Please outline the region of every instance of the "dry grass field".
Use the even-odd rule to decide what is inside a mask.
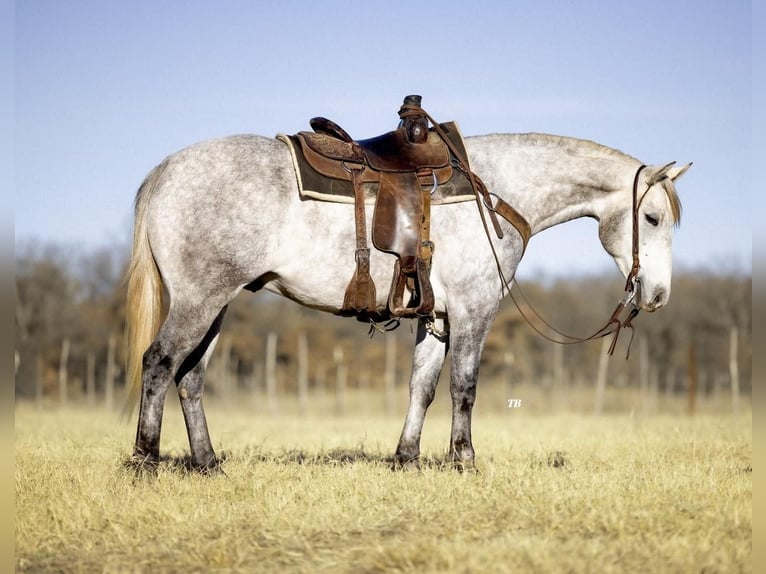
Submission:
[[[122,466],[130,450],[135,425],[109,412],[73,407],[57,411],[23,404],[16,407],[16,569],[20,572],[672,572],[752,572],[752,414],[652,415],[611,414],[596,418],[580,414],[529,415],[517,409],[475,414],[474,433],[478,472],[460,474],[441,463],[449,435],[449,418],[439,409],[427,419],[423,442],[425,464],[420,472],[391,472],[389,462],[404,415],[272,415],[210,405],[209,419],[215,446],[227,454],[224,476],[208,478],[184,471],[185,434],[177,402],[168,400],[162,451],[170,455],[155,477],[137,477]]]

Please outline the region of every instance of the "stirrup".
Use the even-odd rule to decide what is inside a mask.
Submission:
[[[369,258],[370,250],[361,248],[356,250],[356,259],[357,265],[353,276],[345,291],[343,306],[340,313],[342,315],[357,315],[361,313],[372,314],[376,312],[376,291],[374,283],[370,274]]]
[[[428,270],[426,262],[421,257],[416,257],[414,263],[414,269],[408,272],[403,271],[400,264],[400,260],[396,260],[388,304],[392,315],[401,318],[418,318],[431,315],[435,305],[433,291],[430,283]],[[412,281],[411,297],[408,306],[403,304],[404,289],[409,280]]]

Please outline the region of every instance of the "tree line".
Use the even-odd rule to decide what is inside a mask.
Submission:
[[[603,343],[560,346],[544,340],[527,325],[509,298],[505,298],[484,350],[480,377],[482,385],[526,385],[546,389],[574,386],[594,389],[598,398],[599,385],[646,387],[666,396],[698,394],[702,396],[722,389],[746,396],[750,395],[752,343],[751,304],[752,274],[703,268],[675,271],[670,305],[654,314],[642,313],[635,321],[636,330],[629,361],[624,359],[631,333],[622,333],[615,356],[605,361]],[[124,384],[125,285],[123,278],[129,256],[128,249],[121,246],[84,250],[28,242],[17,247],[15,265],[16,311],[16,399],[105,402],[110,406],[118,404]],[[208,376],[208,396],[225,397],[244,391],[274,405],[276,392],[306,400],[306,392],[330,391],[340,397],[345,388],[391,391],[392,386],[406,387],[414,326],[406,320],[398,330],[369,337],[367,327],[356,321],[313,311],[272,295],[244,293],[230,305]],[[520,282],[526,300],[557,329],[576,335],[587,335],[606,321],[622,291],[622,282],[615,272],[563,279],[539,277]]]

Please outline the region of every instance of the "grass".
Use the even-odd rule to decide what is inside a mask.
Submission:
[[[425,464],[420,472],[391,472],[389,461],[403,420],[373,414],[341,417],[251,414],[243,410],[210,408],[209,419],[216,448],[226,452],[225,476],[203,477],[184,470],[186,439],[177,404],[168,400],[162,451],[169,454],[156,477],[137,477],[122,466],[130,451],[134,426],[109,413],[76,408],[54,411],[23,404],[16,407],[16,569],[23,572],[752,572],[752,415],[646,416],[524,415],[517,410],[475,416],[474,433],[478,472],[461,474],[440,464],[449,437],[449,418],[438,412],[427,419],[423,443]]]

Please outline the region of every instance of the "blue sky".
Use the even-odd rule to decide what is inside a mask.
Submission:
[[[310,116],[323,115],[334,119],[356,137],[369,137],[394,127],[403,95],[422,93],[426,110],[442,121],[457,120],[465,134],[538,131],[589,139],[619,149],[648,163],[695,162],[678,186],[684,205],[684,221],[674,240],[676,266],[728,267],[749,272],[752,254],[752,175],[753,53],[751,2],[644,1],[640,2],[552,1],[397,2],[186,1],[86,1],[24,0],[15,6],[15,237],[17,246],[33,240],[86,248],[128,243],[133,195],[147,172],[167,155],[196,141],[236,133],[276,134],[306,129]],[[598,241],[595,221],[582,221],[556,227],[534,238],[520,270],[561,275],[612,268]]]

